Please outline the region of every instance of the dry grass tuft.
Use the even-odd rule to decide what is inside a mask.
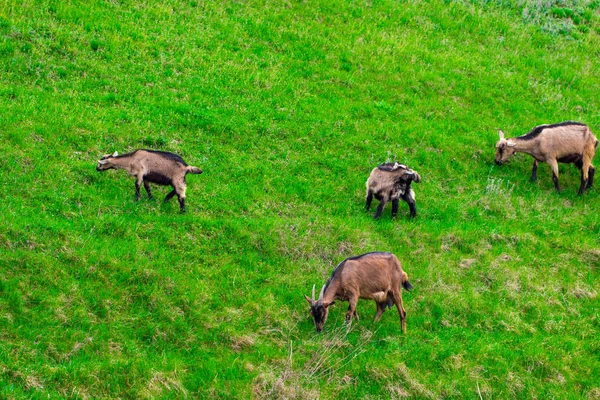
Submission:
[[[151,399],[164,397],[168,395],[171,395],[178,398],[187,398],[188,392],[178,376],[178,370],[168,372],[155,372],[146,385],[140,392],[139,394],[141,398],[147,398]]]
[[[585,287],[577,286],[577,287],[573,289],[568,293],[574,296],[578,299],[593,299],[597,297],[597,293],[593,288],[589,287]]]
[[[238,352],[242,350],[247,348],[252,347],[255,345],[255,335],[242,335],[238,336],[233,336],[230,338],[231,342],[231,347],[234,351]]]
[[[413,377],[408,368],[405,364],[401,364],[397,369],[400,375],[407,385],[416,396],[422,398],[437,398],[437,396],[423,384],[422,384],[414,377]]]
[[[309,398],[314,399],[319,398],[319,392],[313,388],[316,382],[325,379],[331,383],[336,382],[343,387],[354,383],[354,378],[346,373],[340,376],[340,371],[358,356],[365,352],[365,347],[370,341],[374,333],[367,330],[361,332],[359,342],[355,345],[349,344],[348,335],[353,331],[352,327],[341,326],[336,329],[325,334],[320,335],[315,339],[319,340],[308,361],[300,370],[293,368],[293,347],[291,341],[289,358],[285,361],[283,369],[278,372],[272,368],[268,371],[260,374],[254,381],[253,393],[259,398],[282,399],[302,399]]]

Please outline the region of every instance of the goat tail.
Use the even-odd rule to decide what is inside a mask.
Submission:
[[[406,272],[403,271],[402,274],[403,274],[402,279],[402,286],[408,291],[409,291],[414,288],[413,287],[409,281]]]
[[[203,172],[200,168],[192,166],[187,166],[186,169],[186,173],[197,174],[202,174]]]
[[[419,183],[421,182],[421,178],[419,174],[415,171],[412,172],[414,172],[414,176],[413,180],[415,183]]]

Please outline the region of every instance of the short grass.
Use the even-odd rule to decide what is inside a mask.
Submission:
[[[573,166],[561,166],[562,193],[555,193],[548,166],[541,165],[537,183],[528,182],[532,159],[522,155],[500,168],[492,163],[498,127],[510,135],[523,134],[537,124],[570,120],[584,121],[600,134],[599,21],[598,2],[412,1],[93,1],[1,1],[0,9],[0,398],[600,398],[600,310],[598,297],[600,256],[599,188],[577,198],[578,174]],[[345,330],[345,304],[334,305],[323,334],[316,335],[303,295],[320,286],[343,258],[369,251],[392,251],[400,258],[416,289],[404,295],[409,331],[403,336],[395,310],[373,324],[374,303],[359,302],[360,322]],[[150,148],[176,152],[206,172],[188,177],[188,212],[180,215],[176,201],[161,203],[167,189],[154,189],[157,199],[134,202],[134,182],[122,171],[95,172],[95,162],[102,154]],[[421,173],[424,182],[415,186],[419,216],[410,221],[406,205],[393,221],[388,207],[379,222],[364,210],[364,182],[374,165],[397,159]]]

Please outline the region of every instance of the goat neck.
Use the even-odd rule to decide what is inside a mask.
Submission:
[[[540,151],[540,142],[539,144],[540,139],[536,138],[528,140],[524,140],[519,137],[516,137],[507,139],[507,141],[512,148],[517,152],[525,153],[530,155],[537,159],[541,156]]]
[[[334,301],[341,298],[338,293],[338,288],[340,287],[340,283],[338,279],[331,279],[327,284],[322,287],[320,295],[318,301],[325,305],[331,304]]]
[[[129,170],[129,169],[131,165],[131,157],[130,157],[126,155],[124,156],[111,157],[107,160],[117,169],[122,169]]]

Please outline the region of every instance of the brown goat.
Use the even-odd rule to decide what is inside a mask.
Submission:
[[[553,174],[553,181],[557,191],[561,190],[558,178],[558,163],[574,163],[581,172],[581,183],[578,194],[583,194],[584,190],[592,187],[595,169],[591,163],[594,157],[598,141],[586,124],[568,121],[556,124],[538,126],[525,135],[513,138],[505,139],[503,131],[499,130],[499,140],[496,145],[496,153],[495,160],[496,164],[501,165],[517,152],[527,153],[534,157],[531,180],[536,181],[538,162],[546,162],[551,166]]]
[[[406,333],[406,312],[403,307],[401,291],[403,286],[406,290],[413,289],[407,275],[403,270],[397,257],[393,253],[379,252],[373,252],[349,258],[341,262],[333,272],[331,277],[322,288],[318,299],[315,300],[315,289],[313,285],[312,298],[304,296],[311,307],[310,311],[314,319],[317,332],[321,331],[327,319],[329,308],[335,300],[349,301],[349,307],[346,316],[346,320],[349,324],[353,316],[359,319],[356,309],[356,305],[359,298],[375,300],[377,307],[377,311],[374,322],[378,322],[386,307],[390,308],[395,304],[399,312],[402,330]]]
[[[373,169],[366,183],[367,192],[366,201],[366,209],[370,211],[371,203],[374,196],[380,202],[375,215],[375,219],[379,218],[387,202],[392,200],[392,218],[397,215],[400,197],[409,204],[410,212],[410,216],[414,218],[417,214],[415,198],[411,185],[413,181],[417,183],[421,181],[420,175],[406,166],[396,162],[382,164]]]
[[[172,153],[159,151],[141,149],[130,153],[119,156],[117,152],[111,155],[104,155],[98,162],[97,171],[102,171],[110,169],[124,169],[131,175],[136,177],[135,188],[136,186],[136,200],[140,199],[140,188],[143,183],[149,198],[152,198],[151,189],[149,183],[150,182],[160,185],[170,185],[174,188],[164,199],[165,203],[177,194],[181,211],[185,213],[186,176],[188,173],[195,174],[201,174],[203,171],[196,167],[190,166],[178,155]]]

